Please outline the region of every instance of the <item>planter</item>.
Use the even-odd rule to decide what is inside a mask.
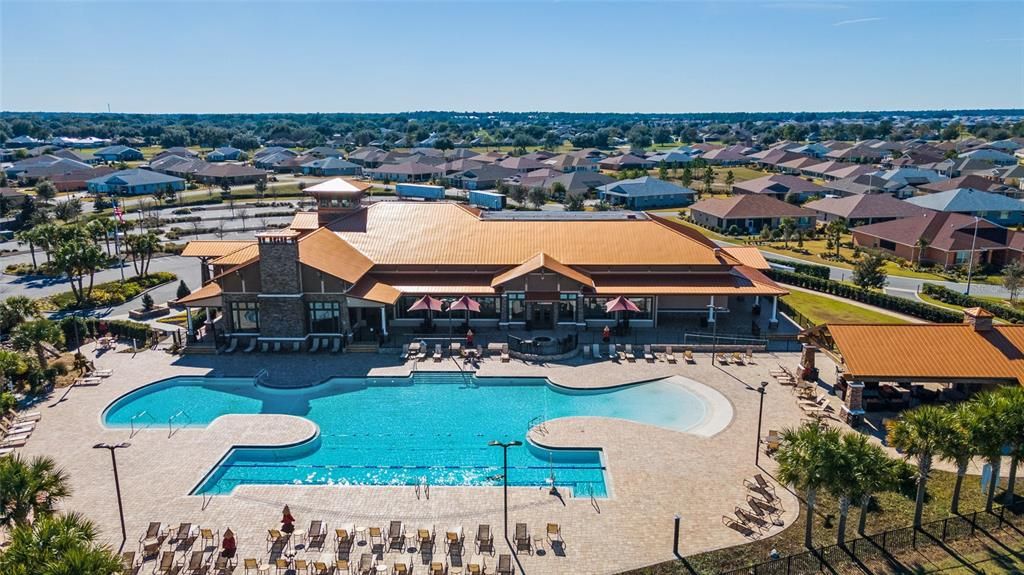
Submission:
[[[129,311],[129,316],[131,320],[142,321],[164,316],[168,315],[171,311],[169,307],[165,305],[155,305],[151,310],[135,309]]]

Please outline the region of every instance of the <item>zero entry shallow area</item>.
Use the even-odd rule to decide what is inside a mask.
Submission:
[[[510,485],[543,486],[552,483],[574,495],[604,498],[609,492],[602,451],[584,445],[577,449],[547,449],[543,445],[547,422],[561,418],[584,416],[624,419],[677,431],[714,432],[731,420],[731,408],[723,400],[716,411],[705,399],[690,390],[696,384],[678,376],[609,389],[583,390],[560,387],[541,377],[482,377],[460,372],[414,373],[408,377],[339,377],[302,389],[275,389],[257,385],[253,378],[175,377],[149,385],[119,398],[105,411],[104,420],[109,427],[142,426],[151,421],[176,421],[179,426],[204,426],[227,414],[281,414],[305,417],[320,429],[313,439],[289,446],[235,448],[198,484],[193,494],[229,494],[239,485],[500,485],[502,464],[500,452],[488,446],[488,440],[523,441],[526,448],[509,451]]]

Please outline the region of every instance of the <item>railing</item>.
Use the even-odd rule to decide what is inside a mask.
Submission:
[[[185,410],[181,410],[176,413],[168,418],[168,438],[170,438],[174,433],[173,427],[174,421],[178,418],[183,416],[187,421],[187,424],[182,424],[181,428],[193,421]]]
[[[157,419],[150,414],[145,409],[131,417],[130,422],[130,438],[133,438],[136,433],[142,429],[141,427],[138,429],[135,428],[135,424],[136,420],[144,416],[148,416],[151,422],[150,425],[155,424]]]
[[[258,371],[254,377],[254,384],[258,386],[262,380],[265,383],[269,377],[269,373],[267,369],[263,368]]]
[[[911,526],[898,528],[847,541],[843,544],[835,544],[814,549],[750,566],[719,572],[723,575],[786,575],[819,571],[835,572],[833,568],[849,563],[863,563],[869,561],[886,560],[886,557],[909,548],[916,549],[922,546],[930,546],[972,537],[979,531],[995,530],[1007,525],[1018,526],[1021,520],[1012,516],[1024,513],[1024,500],[1014,504],[996,508],[990,513],[983,510],[949,517],[923,524],[919,530]]]
[[[426,500],[430,500],[430,485],[428,479],[424,476],[419,483],[415,487],[415,493],[417,500],[421,499],[421,494]]]

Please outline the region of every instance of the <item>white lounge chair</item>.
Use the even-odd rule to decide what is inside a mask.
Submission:
[[[435,344],[434,352],[432,357],[435,362],[440,362],[442,359],[442,348],[441,344]]]
[[[273,353],[277,353],[281,351],[281,342],[277,341],[276,340],[273,344]]]
[[[92,376],[106,378],[112,376],[114,370],[110,369],[104,369],[102,370],[96,370],[92,371],[87,375]]]
[[[301,342],[299,341],[295,341],[292,343],[291,350],[293,352],[299,352],[301,348]]]
[[[400,359],[406,360],[409,359],[410,355],[410,345],[408,344],[403,344],[401,353],[400,354]]]
[[[585,359],[590,358],[592,355],[592,350],[590,346],[584,346],[583,350],[583,354]]]
[[[238,345],[238,338],[230,338],[228,344],[223,348],[222,353],[229,354],[235,352]]]
[[[509,362],[510,358],[508,344],[502,344],[501,353],[501,362]]]
[[[311,344],[309,348],[309,353],[316,353],[320,348],[320,338],[313,338]]]
[[[592,354],[594,359],[603,359],[603,356],[601,354],[600,349],[600,345],[598,344],[592,344]]]
[[[14,420],[19,422],[28,421],[37,421],[41,419],[41,412],[35,411],[37,412],[25,412],[23,413],[15,412]]]
[[[614,359],[618,358],[621,359],[618,354],[617,350],[617,346],[614,344],[609,344],[608,349],[608,359]]]
[[[331,348],[331,353],[337,353],[341,348],[341,342],[342,342],[341,338],[335,338],[333,344]]]
[[[98,377],[82,377],[75,380],[75,386],[94,386],[98,385],[102,382],[102,378]]]
[[[666,346],[665,358],[668,363],[673,364],[677,363],[677,359],[673,351],[672,346]]]
[[[27,435],[22,435],[18,436],[10,437],[0,440],[0,448],[7,448],[22,447],[26,444],[28,437]]]
[[[270,343],[268,342],[260,342],[260,351],[263,353],[267,353],[270,349]]]
[[[625,357],[627,361],[631,362],[635,361],[635,356],[633,352],[632,345],[630,344],[625,344]]]
[[[655,357],[652,351],[651,345],[645,343],[643,350],[643,356],[646,361],[651,362],[655,361]]]
[[[243,349],[243,353],[252,353],[256,349],[258,342],[257,338],[253,338],[249,340],[247,347]]]

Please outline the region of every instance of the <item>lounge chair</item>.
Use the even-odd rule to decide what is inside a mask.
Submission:
[[[432,357],[435,362],[441,362],[443,353],[441,344],[435,344],[434,353],[433,351]]]
[[[691,349],[685,349],[684,352],[684,357],[685,361],[689,364],[695,364],[696,362],[693,353]]]
[[[755,474],[754,479],[758,486],[762,488],[762,489],[774,491],[774,486],[767,482],[761,474]]]
[[[245,575],[249,575],[251,573],[258,573],[261,565],[256,559],[252,558],[248,558],[243,560],[244,571]]]
[[[265,353],[269,352],[270,348],[270,346],[269,342],[261,342],[260,345],[260,351],[261,353]]]
[[[618,354],[616,344],[608,344],[608,358],[612,360],[621,359]]]
[[[340,554],[343,552],[348,552],[351,548],[354,542],[352,537],[353,533],[353,529],[350,526],[345,528],[336,528],[335,531],[336,535],[335,538],[336,552]]]
[[[114,370],[110,369],[103,369],[101,370],[95,370],[91,371],[88,375],[93,376],[106,378],[112,376]]]
[[[231,337],[225,349],[224,347],[221,353],[230,354],[236,351],[238,344],[238,338]]]
[[[332,346],[330,350],[330,353],[334,354],[339,352],[341,348],[342,344],[342,338],[334,338]]]
[[[297,575],[303,574],[308,575],[310,569],[310,565],[308,559],[301,559],[297,558],[293,560],[293,566],[294,570],[291,572]]]
[[[717,353],[716,355],[716,359],[719,364],[724,365],[728,365],[729,363],[728,357],[723,353]]]
[[[750,528],[727,517],[723,516],[723,523],[728,527],[748,538],[755,538],[755,532]]]
[[[509,362],[510,360],[508,344],[502,344],[500,360],[503,362]]]
[[[15,449],[15,448],[10,447],[6,447],[4,448],[0,448],[0,456],[3,456],[8,455],[14,453]]]
[[[212,547],[216,548],[219,540],[219,532],[215,532],[211,529],[207,528],[201,528],[199,531],[199,536],[201,543],[205,549]]]
[[[410,355],[410,348],[409,344],[403,344],[402,349],[399,358],[405,360],[409,359]]]
[[[531,540],[529,536],[527,525],[526,523],[517,523],[515,526],[515,531],[514,540],[517,553],[522,552],[526,552],[532,555],[533,551]]]
[[[477,358],[481,359],[485,357],[485,349],[482,345],[478,345],[477,347],[476,345],[476,352]]]
[[[318,548],[322,551],[325,545],[327,533],[322,520],[312,520],[306,534],[306,549],[316,546]]]
[[[489,524],[480,524],[475,539],[477,553],[489,552],[493,556],[495,552],[493,536]]]
[[[737,518],[743,523],[760,531],[769,527],[769,522],[760,517],[751,513],[740,507],[736,507],[734,512]]]
[[[732,357],[732,362],[737,365],[744,365],[744,361],[742,356],[740,352],[733,352]]]
[[[560,526],[555,523],[548,523],[546,527],[546,536],[553,550],[556,542],[564,549],[565,542],[561,534]]]
[[[408,562],[404,560],[398,560],[393,563],[393,569],[392,571],[394,575],[407,575],[412,571]]]
[[[643,350],[643,357],[646,361],[651,362],[655,361],[655,356],[652,351],[651,345],[645,343]]]
[[[635,362],[635,356],[633,352],[632,345],[630,344],[625,344],[624,349],[624,355],[626,360],[630,362]]]
[[[360,557],[357,573],[360,575],[370,575],[374,568],[374,556],[370,553],[363,553]]]
[[[461,344],[457,342],[451,342],[449,345],[449,356],[454,358],[455,357],[463,355],[463,350]]]
[[[140,550],[140,555],[144,558],[154,555],[159,551],[162,540],[161,530],[162,532],[162,524],[159,522],[150,522],[146,532],[139,540]]]
[[[288,572],[290,568],[290,564],[289,560],[283,558],[279,558],[274,561],[274,565],[276,569],[276,575],[284,575]]]
[[[82,377],[75,380],[74,384],[77,386],[94,386],[98,385],[102,383],[102,378],[96,377]]]
[[[503,554],[499,555],[498,564],[496,570],[496,575],[514,575],[514,570],[512,566],[511,555]]]
[[[596,360],[603,359],[600,350],[600,344],[592,344],[592,357]]]
[[[748,347],[746,350],[745,354],[745,358],[747,363],[753,363],[753,352],[752,348]]]
[[[243,348],[243,353],[249,353],[253,352],[256,348],[258,341],[256,338],[251,338],[248,345],[244,350]]]
[[[454,554],[456,553],[461,556],[463,552],[464,535],[461,527],[459,527],[457,531],[446,531],[446,552],[449,554]]]
[[[132,551],[121,553],[122,571],[122,575],[134,575],[135,571],[135,561],[136,553]]]
[[[335,562],[333,575],[351,575],[349,564],[347,560],[336,560]]]
[[[431,562],[428,567],[428,571],[429,575],[444,575],[445,568],[443,563],[437,562]]]
[[[191,541],[192,523],[181,523],[178,528],[168,542],[173,546],[174,544],[181,545]]]
[[[310,353],[317,353],[320,349],[320,338],[313,338],[308,351]]]
[[[38,412],[14,413],[13,421],[21,422],[26,421],[37,421],[41,419],[41,412],[36,411]]]
[[[291,346],[291,350],[290,351],[294,353],[298,353],[301,349],[301,342],[299,341],[293,341]]]
[[[6,434],[13,435],[24,433],[30,433],[34,430],[35,422],[16,422],[11,424],[0,423],[0,431]]]
[[[214,575],[230,575],[233,569],[229,558],[219,554],[217,554],[213,564],[213,571]]]
[[[384,538],[382,530],[380,527],[369,527],[368,530],[369,542],[371,550],[375,550],[376,546],[379,545],[383,549],[384,543]],[[375,542],[379,539],[379,543]]]
[[[388,544],[389,550],[397,547],[400,551],[404,548],[405,542],[405,537],[401,521],[391,521],[389,525],[388,534]]]
[[[163,552],[157,565],[154,569],[154,575],[170,575],[177,571],[176,559],[174,550]]]
[[[330,575],[331,571],[329,567],[326,562],[322,561],[313,561],[310,571],[313,575]]]
[[[279,545],[281,545],[282,549],[287,545],[288,535],[283,533],[277,529],[268,529],[268,534],[266,538],[268,552],[272,550]]]
[[[429,549],[432,553],[435,545],[435,534],[433,529],[421,528],[417,530],[417,540],[419,551],[422,553],[425,549]]]
[[[281,343],[280,341],[275,341],[273,344],[273,353],[277,353],[281,352],[282,348]]]
[[[0,448],[5,448],[22,447],[26,444],[28,437],[27,435],[20,435],[6,438],[0,441]]]
[[[199,575],[200,574],[204,574],[208,571],[209,566],[205,564],[203,551],[193,551],[185,568],[186,573]]]
[[[486,564],[484,558],[479,555],[474,555],[470,561],[466,564],[466,573],[469,575],[482,575],[486,569]]]
[[[766,498],[771,497],[768,501],[762,500],[752,496],[748,495],[747,502],[751,509],[759,516],[765,514],[770,515],[774,515],[781,512],[780,508],[771,503],[776,502],[779,500],[765,490],[762,491],[759,491],[759,493],[766,496]]]
[[[672,346],[666,346],[665,358],[669,364],[677,364],[677,358],[674,353]]]
[[[767,438],[765,441],[767,453],[772,453],[778,450],[781,442],[781,438],[777,430],[769,430]]]

